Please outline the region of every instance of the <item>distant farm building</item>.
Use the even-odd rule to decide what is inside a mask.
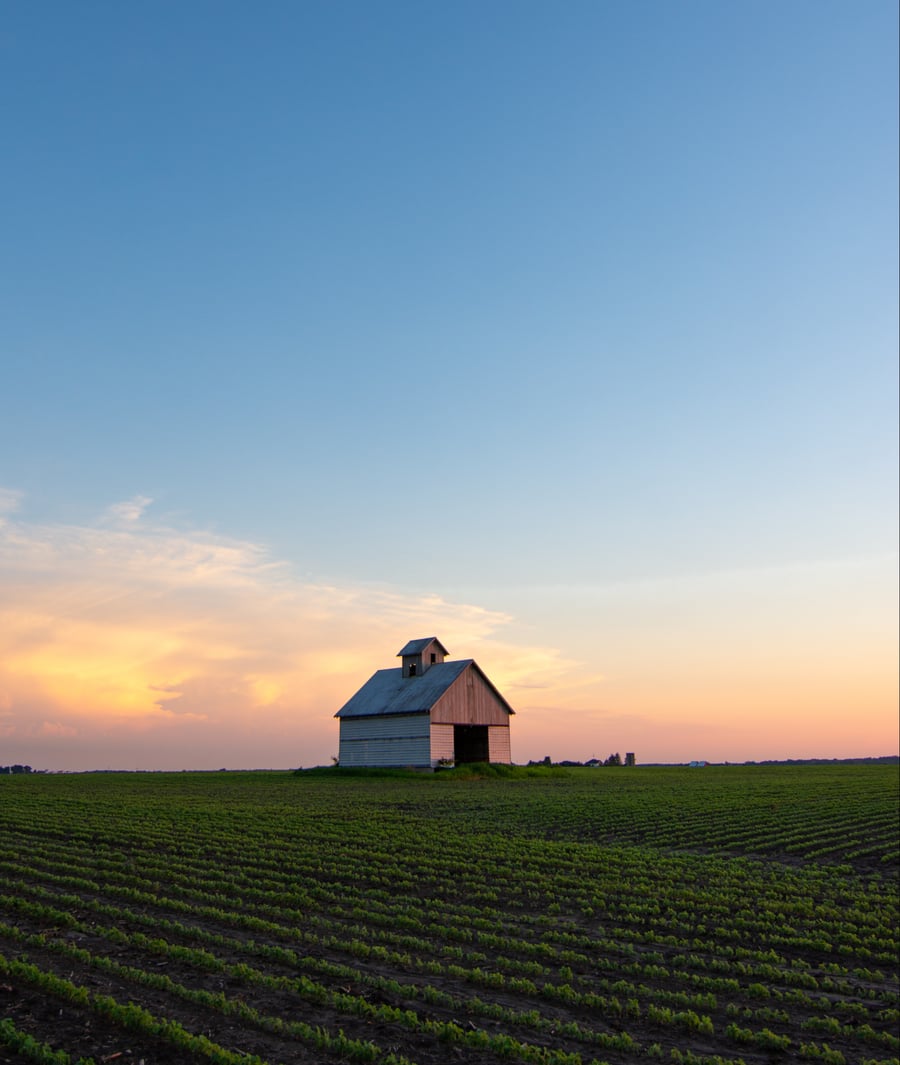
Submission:
[[[433,768],[441,764],[476,762],[511,763],[510,718],[514,711],[472,658],[446,662],[447,650],[435,636],[410,641],[398,653],[402,666],[377,671],[336,714],[340,722],[339,765],[347,767],[404,767]]]

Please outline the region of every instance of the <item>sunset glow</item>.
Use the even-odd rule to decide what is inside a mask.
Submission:
[[[869,755],[891,751],[896,744],[895,668],[896,628],[888,598],[877,593],[895,577],[896,560],[886,559],[830,573],[824,589],[817,573],[735,575],[660,589],[597,589],[596,598],[619,623],[569,631],[566,648],[552,646],[552,637],[565,631],[566,595],[544,599],[545,625],[531,624],[531,642],[512,636],[514,617],[431,595],[416,599],[398,591],[305,584],[260,548],[119,517],[93,527],[35,526],[10,514],[0,531],[5,596],[0,614],[0,728],[8,761],[38,762],[43,768],[201,768],[327,764],[337,747],[333,713],[372,671],[388,666],[409,633],[438,631],[454,657],[475,657],[516,708],[514,759],[603,757],[615,750],[637,750],[644,761]],[[795,588],[795,607],[771,613],[762,603],[764,585]],[[842,623],[830,622],[815,595],[840,598]],[[871,621],[860,633],[853,618]]]

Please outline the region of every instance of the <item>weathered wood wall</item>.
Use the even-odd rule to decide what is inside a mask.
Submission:
[[[454,760],[454,726],[450,724],[441,724],[432,722],[431,731],[431,764],[435,765],[443,759]]]
[[[434,724],[504,725],[508,728],[510,715],[502,702],[490,686],[471,664],[459,678],[432,708],[431,717]]]
[[[511,764],[510,727],[506,726],[490,726],[488,730],[489,744],[489,762],[494,763]]]

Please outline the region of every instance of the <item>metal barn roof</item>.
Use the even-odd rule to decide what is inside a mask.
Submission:
[[[433,664],[420,676],[404,678],[402,668],[378,670],[334,716],[341,718],[376,715],[422,713],[428,712],[467,667],[474,664],[473,658]],[[430,640],[411,641],[401,654],[411,654],[420,653],[407,648],[420,644],[426,647]]]
[[[409,641],[398,653],[397,657],[420,654],[432,643],[436,643],[440,649],[442,654],[447,655],[449,653],[440,640],[433,636]]]

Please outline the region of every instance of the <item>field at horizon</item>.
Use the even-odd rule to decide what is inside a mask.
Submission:
[[[847,757],[798,757],[736,761],[697,760],[693,761],[650,761],[637,763],[627,768],[655,769],[697,767],[771,767],[775,766],[900,765],[900,754]],[[144,769],[106,768],[70,769],[48,769],[20,763],[13,765],[0,765],[0,774],[94,774],[199,773],[278,773],[341,768],[335,760],[330,765],[274,766],[249,766],[234,768],[207,769],[188,766],[178,769],[150,768]],[[593,762],[566,758],[558,761],[511,762],[509,767],[516,771],[545,766],[553,768],[610,768],[603,759]],[[626,768],[621,761],[614,766]],[[402,767],[397,767],[400,772],[406,772]],[[379,775],[376,770],[369,775]]]
[[[439,773],[312,771],[9,774],[0,776],[0,1060],[75,1064],[80,1060],[239,1065],[358,1061],[389,1065],[515,1062],[562,1065],[664,1061],[708,1065],[806,1060],[848,1065],[899,1062],[900,773],[890,762],[588,769],[499,767]]]

